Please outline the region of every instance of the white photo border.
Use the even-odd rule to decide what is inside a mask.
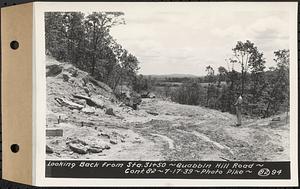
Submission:
[[[34,46],[33,87],[33,103],[33,137],[34,135],[33,144],[33,184],[39,186],[298,186],[298,76],[297,25],[297,2],[96,2],[34,2],[34,27],[33,38]],[[45,178],[45,165],[46,155],[45,151],[46,141],[45,133],[46,123],[46,83],[45,52],[45,32],[44,13],[57,11],[61,12],[68,11],[82,11],[91,12],[96,10],[103,11],[121,11],[125,12],[129,9],[140,8],[148,9],[165,8],[182,9],[186,8],[191,9],[195,9],[199,6],[212,7],[226,10],[230,9],[249,10],[280,10],[289,12],[290,50],[290,120],[290,142],[291,180],[275,179],[268,180],[254,179],[249,180],[245,179],[151,179],[87,179],[55,178]]]

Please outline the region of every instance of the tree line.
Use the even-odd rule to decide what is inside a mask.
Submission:
[[[264,55],[255,44],[248,40],[244,42],[238,41],[232,51],[232,56],[224,61],[224,66],[220,66],[216,71],[210,64],[205,68],[206,76],[194,78],[168,78],[158,79],[140,76],[140,87],[144,90],[155,90],[163,96],[181,104],[198,105],[233,113],[236,111],[234,104],[240,94],[243,98],[243,113],[251,116],[260,117],[268,117],[281,112],[287,112],[289,108],[289,50],[286,49],[275,51],[274,56],[275,67],[266,68]],[[168,82],[182,83],[179,87],[175,87]],[[158,90],[159,86],[164,86],[163,90]]]
[[[235,109],[234,104],[238,96],[242,94],[243,100],[243,113],[254,116],[264,117],[268,117],[278,113],[288,111],[289,107],[289,50],[279,50],[274,52],[275,67],[270,67],[267,71],[265,64],[266,62],[262,52],[260,52],[255,44],[248,40],[245,42],[238,41],[235,47],[232,49],[233,55],[226,61],[227,69],[222,66],[218,68],[218,73],[216,74],[214,69],[210,66],[205,67],[207,75],[203,78],[198,79],[190,79],[190,81],[183,83],[178,89],[174,90],[171,96],[172,100],[183,104],[200,105],[228,112],[234,113]],[[239,67],[239,71],[238,71],[233,67]],[[204,80],[205,84],[202,83]]]
[[[131,85],[134,80],[139,69],[139,62],[137,58],[117,43],[110,33],[111,28],[116,26],[125,24],[124,13],[122,12],[96,12],[86,15],[81,12],[45,12],[45,27],[46,49],[46,54],[55,58],[59,61],[70,63],[82,70],[87,72],[96,79],[105,83],[111,87],[115,92],[119,85],[126,83]]]

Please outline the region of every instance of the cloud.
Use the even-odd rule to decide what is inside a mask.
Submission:
[[[251,25],[250,25],[248,29],[250,34],[248,35],[251,35],[258,39],[286,39],[290,36],[288,36],[289,32],[288,22],[285,21],[277,17],[273,16],[272,16],[262,19],[261,19]]]
[[[269,65],[273,64],[273,51],[284,48],[288,48],[289,43],[289,22],[287,12],[261,11],[236,11],[232,10],[227,12],[221,11],[197,11],[194,9],[191,11],[183,9],[179,11],[153,10],[148,9],[144,12],[129,11],[125,12],[126,25],[118,26],[112,29],[112,34],[122,46],[138,57],[141,63],[141,73],[148,74],[157,74],[180,73],[186,74],[205,75],[205,66],[210,65],[216,69],[220,66],[227,66],[225,60],[232,52],[231,50],[239,39],[240,41],[251,40],[264,53]]]

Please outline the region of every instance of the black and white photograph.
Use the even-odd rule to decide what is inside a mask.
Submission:
[[[127,160],[146,161],[290,161],[290,154],[290,91],[289,69],[290,61],[289,38],[289,13],[284,11],[251,11],[231,10],[220,12],[210,7],[201,9],[175,9],[169,8],[110,12],[98,10],[91,12],[45,12],[45,39],[47,98],[46,147],[47,159]]]

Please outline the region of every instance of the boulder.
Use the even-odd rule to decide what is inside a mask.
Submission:
[[[272,121],[281,121],[281,117],[277,116],[277,117],[272,118]]]
[[[74,138],[76,139],[68,138],[67,137],[68,142],[67,140],[66,144],[75,143],[77,143],[81,144],[85,146],[88,145],[85,141],[78,139]]]
[[[73,94],[72,96],[75,98],[81,99],[88,100],[91,98],[88,96],[81,95]]]
[[[83,77],[82,80],[82,85],[85,86],[87,85],[89,81],[87,77]]]
[[[51,148],[47,145],[46,146],[46,152],[47,154],[51,154],[54,153],[53,149]]]
[[[74,102],[81,105],[86,106],[87,104],[85,99],[74,99],[73,102]]]
[[[147,113],[155,116],[159,115],[160,114],[156,112],[146,111]]]
[[[118,144],[118,143],[116,139],[111,139],[110,142],[112,144]]]
[[[96,87],[91,83],[89,83],[88,86],[94,90],[96,90]]]
[[[55,99],[61,106],[65,106],[71,109],[75,109],[82,110],[80,109],[84,108],[84,106],[73,102],[65,99],[59,98],[55,98]]]
[[[58,75],[62,72],[63,67],[60,65],[54,64],[50,64],[52,65],[47,65],[46,68],[46,77],[54,77]]]
[[[102,152],[102,148],[96,147],[90,147],[88,150],[88,152],[93,153],[101,153]]]
[[[144,91],[140,93],[142,99],[143,98],[156,98],[155,94],[151,92],[147,91]]]
[[[144,92],[141,92],[141,98],[148,98],[150,92],[146,91],[142,91]]]
[[[68,74],[64,73],[62,74],[63,80],[64,82],[68,82],[70,77]]]
[[[88,87],[83,87],[84,90],[87,95],[90,96],[91,94],[90,89],[89,91]]]
[[[71,74],[72,77],[77,77],[78,75],[78,70],[74,70]]]
[[[105,106],[104,102],[100,99],[98,98],[93,97],[89,100],[87,100],[87,104],[91,106],[95,106],[97,108],[103,109]]]
[[[95,113],[95,108],[91,107],[86,107],[81,110],[83,113],[90,114],[90,115]]]
[[[135,110],[139,109],[138,108],[138,105],[140,105],[142,100],[141,101],[141,96],[137,93],[135,92],[133,92],[129,95],[131,96],[130,103],[131,107]]]
[[[69,81],[70,83],[74,84],[75,83],[75,79],[74,78],[70,78]]]
[[[97,135],[108,139],[110,138],[110,135],[106,133],[101,132],[101,133]]]
[[[279,152],[283,152],[284,150],[285,149],[281,146],[277,148],[276,151]]]
[[[156,95],[155,94],[150,92],[149,94],[149,98],[156,98]]]
[[[104,103],[101,99],[93,97],[86,96],[82,95],[73,94],[73,97],[80,99],[82,99],[86,100],[86,102],[89,106],[93,106],[94,107],[103,109],[105,107]]]
[[[118,95],[118,97],[125,105],[130,107],[134,109],[135,110],[137,110],[138,106],[141,102],[142,101],[141,99],[141,95],[139,95],[139,94],[135,92],[130,92],[132,93],[122,93]]]
[[[72,64],[64,63],[63,70],[64,73],[68,74],[71,79],[71,77],[75,78],[78,77],[79,74],[82,73],[80,70],[73,65]]]
[[[73,152],[80,154],[87,154],[88,152],[88,148],[82,144],[80,143],[68,143],[68,145]]]
[[[109,115],[115,116],[115,114],[112,108],[108,108],[108,110],[107,108],[105,112],[108,116]]]

